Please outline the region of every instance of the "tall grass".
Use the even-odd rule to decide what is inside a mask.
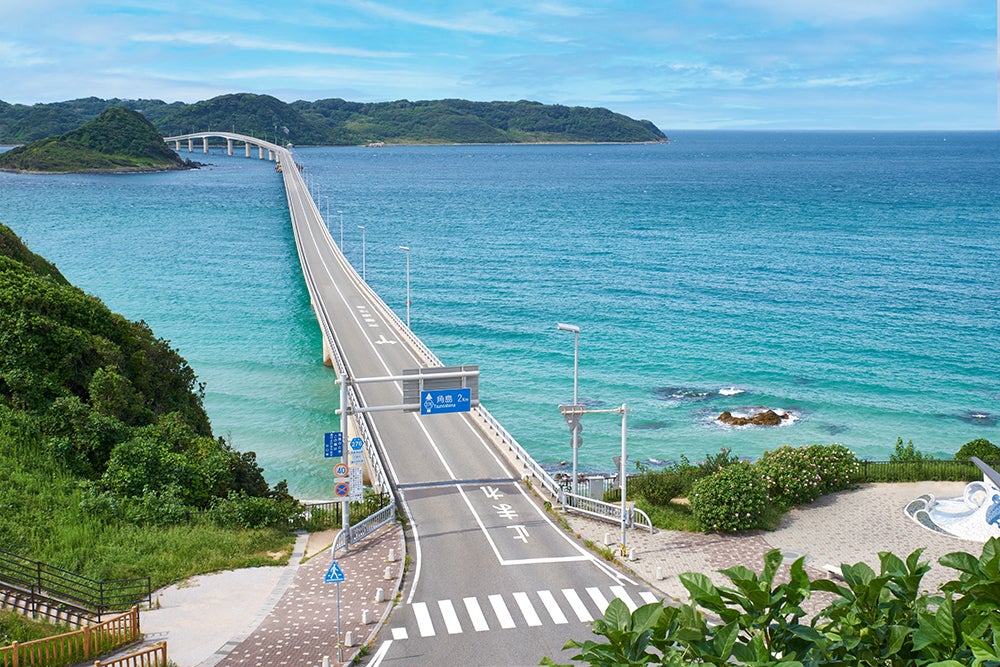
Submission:
[[[272,529],[249,530],[218,527],[206,521],[166,527],[140,526],[86,511],[81,506],[84,494],[80,481],[69,474],[56,462],[30,417],[0,405],[0,548],[95,579],[116,579],[150,576],[154,588],[198,574],[225,569],[285,563],[290,555],[295,536],[286,530]]]

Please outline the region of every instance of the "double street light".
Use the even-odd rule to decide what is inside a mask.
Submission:
[[[366,254],[365,231],[365,226],[359,225],[357,227],[361,230],[362,234],[362,276],[363,280],[366,280]]]
[[[579,406],[578,387],[578,348],[580,328],[572,324],[557,323],[557,330],[570,332],[574,334],[574,358],[573,381],[573,406]],[[579,420],[577,419],[572,430],[571,442],[572,452],[572,476],[571,493],[576,494],[578,491],[578,459],[579,437]]]

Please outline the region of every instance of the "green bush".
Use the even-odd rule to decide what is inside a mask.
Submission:
[[[257,529],[272,526],[287,525],[298,516],[298,504],[275,498],[249,496],[242,492],[231,492],[228,497],[215,499],[207,512],[207,516],[219,526],[235,528]]]
[[[700,529],[705,531],[734,532],[760,527],[768,502],[767,487],[757,468],[749,463],[736,463],[725,467],[715,474],[700,480],[695,483],[689,496],[692,513]]]
[[[934,456],[920,451],[913,446],[912,438],[904,447],[902,437],[898,437],[894,453],[890,455],[890,461],[898,463],[901,462],[916,462],[933,460]]]
[[[854,454],[846,446],[835,445],[815,445],[797,448],[786,445],[764,454],[757,463],[757,467],[764,479],[771,499],[785,506],[791,506],[812,501],[825,494],[848,488],[860,478],[861,466]]]
[[[995,462],[1000,461],[1000,448],[989,441],[990,440],[980,438],[971,441],[962,446],[954,456],[954,460],[969,460],[974,456],[986,462]]]
[[[630,480],[628,486],[630,498],[640,496],[649,503],[656,506],[666,506],[673,498],[683,495],[689,486],[683,473],[669,468],[655,471],[648,470]]]

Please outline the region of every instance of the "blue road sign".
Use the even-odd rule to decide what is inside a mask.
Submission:
[[[333,561],[330,567],[324,577],[324,583],[337,583],[344,582],[346,578],[337,561]]]
[[[324,458],[343,457],[343,432],[326,432],[324,440]]]
[[[358,451],[362,449],[364,445],[364,441],[359,437],[355,437],[351,439],[349,445],[351,450]]]
[[[471,408],[471,387],[440,390],[426,390],[421,393],[421,407],[420,411],[422,415],[459,412],[468,412]]]

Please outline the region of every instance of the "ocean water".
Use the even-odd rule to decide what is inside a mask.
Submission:
[[[346,254],[387,302],[405,319],[405,256],[399,245],[411,247],[411,326],[446,364],[479,363],[483,402],[537,459],[553,466],[570,459],[569,432],[556,406],[572,401],[573,335],[556,329],[561,321],[580,326],[581,401],[597,409],[628,405],[628,447],[631,461],[697,460],[724,447],[751,459],[782,444],[843,443],[865,458],[887,458],[899,436],[926,452],[947,457],[971,438],[1000,439],[1000,230],[1000,133],[678,132],[667,145],[471,146],[295,149],[336,241],[343,235]],[[301,497],[329,496],[330,475],[321,453],[322,432],[337,427],[335,377],[321,365],[321,345],[295,253],[282,186],[270,163],[219,154],[198,158],[213,165],[197,172],[127,176],[31,176],[0,174],[0,218],[73,281],[130,318],[146,320],[187,358],[206,386],[206,404],[215,432],[256,453],[272,482],[284,478]],[[581,468],[608,471],[621,446],[620,416],[593,413],[583,418]],[[766,407],[792,416],[779,427],[729,427],[715,420],[723,410],[746,415]]]

